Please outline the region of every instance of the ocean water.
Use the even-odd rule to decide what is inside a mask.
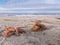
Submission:
[[[42,17],[43,16],[44,17],[45,16],[49,17],[60,18],[60,15],[14,15],[19,17],[20,16],[37,16],[40,17],[38,16]]]
[[[51,17],[60,18],[60,15],[56,14],[58,15],[53,15],[47,14],[49,15],[43,14],[44,15],[39,14],[41,15],[34,14],[36,15],[32,14],[26,14],[14,13],[7,13],[9,14],[5,13],[1,13],[0,16],[0,17],[3,16],[46,16]]]

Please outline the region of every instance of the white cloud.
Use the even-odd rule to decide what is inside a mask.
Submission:
[[[28,0],[25,2],[20,2],[20,0],[8,0],[7,4],[4,6],[7,8],[37,8],[40,7],[45,5],[43,4],[56,4],[56,0]],[[23,1],[24,1],[25,0],[23,0]]]
[[[0,11],[3,10],[7,10],[4,8],[0,7]]]
[[[52,4],[50,3],[54,4],[57,2],[54,0],[46,0],[46,3],[49,3]]]
[[[16,11],[16,9],[18,13],[18,10],[29,9],[27,10],[32,9],[45,9],[56,8],[60,8],[60,4],[59,6],[60,3],[57,3],[56,0],[31,0],[24,2],[20,2],[16,0],[8,0],[7,5],[6,3],[5,8],[1,7],[0,8],[0,12],[6,12],[4,11],[8,12],[11,11],[9,12],[14,12],[12,11],[16,12]],[[14,11],[14,10],[15,10],[15,11]]]

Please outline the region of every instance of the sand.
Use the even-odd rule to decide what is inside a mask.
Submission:
[[[13,35],[10,37],[5,39],[4,37],[0,36],[0,45],[60,45],[60,19],[50,17],[44,16],[40,17],[42,16],[8,16],[4,17],[0,17],[0,34],[2,31],[3,30],[8,26],[20,27],[18,26],[23,27],[25,28],[22,28],[28,32],[22,34],[19,36]],[[42,24],[46,25],[48,29],[47,29],[44,31],[34,32],[30,32],[31,29],[33,24],[37,21],[35,20],[42,20]]]

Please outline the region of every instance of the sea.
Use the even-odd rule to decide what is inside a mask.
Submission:
[[[46,14],[42,13],[43,14],[38,13],[40,14],[35,13],[31,14],[31,13],[26,14],[28,13],[0,13],[0,18],[2,16],[6,17],[4,16],[46,16],[51,17],[60,18],[60,14],[57,14],[53,13],[55,14],[49,14],[51,13]]]

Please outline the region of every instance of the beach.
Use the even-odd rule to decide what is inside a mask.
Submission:
[[[0,36],[0,41],[0,45],[2,43],[2,45],[60,45],[60,19],[54,17],[46,16],[41,16],[37,15],[39,16],[35,15],[33,16],[27,15],[23,15],[25,16],[22,15],[20,16],[5,16],[7,17],[1,16],[0,19],[0,32],[5,29],[5,28],[9,26],[18,27],[25,27],[23,29],[27,32],[25,33],[24,33],[19,36],[12,35],[11,37],[7,38],[3,41],[3,44],[1,41],[2,41],[4,37]],[[46,30],[37,32],[32,32],[30,31],[33,26],[33,25],[37,20],[41,20],[42,21],[42,25],[43,24],[48,28]]]

